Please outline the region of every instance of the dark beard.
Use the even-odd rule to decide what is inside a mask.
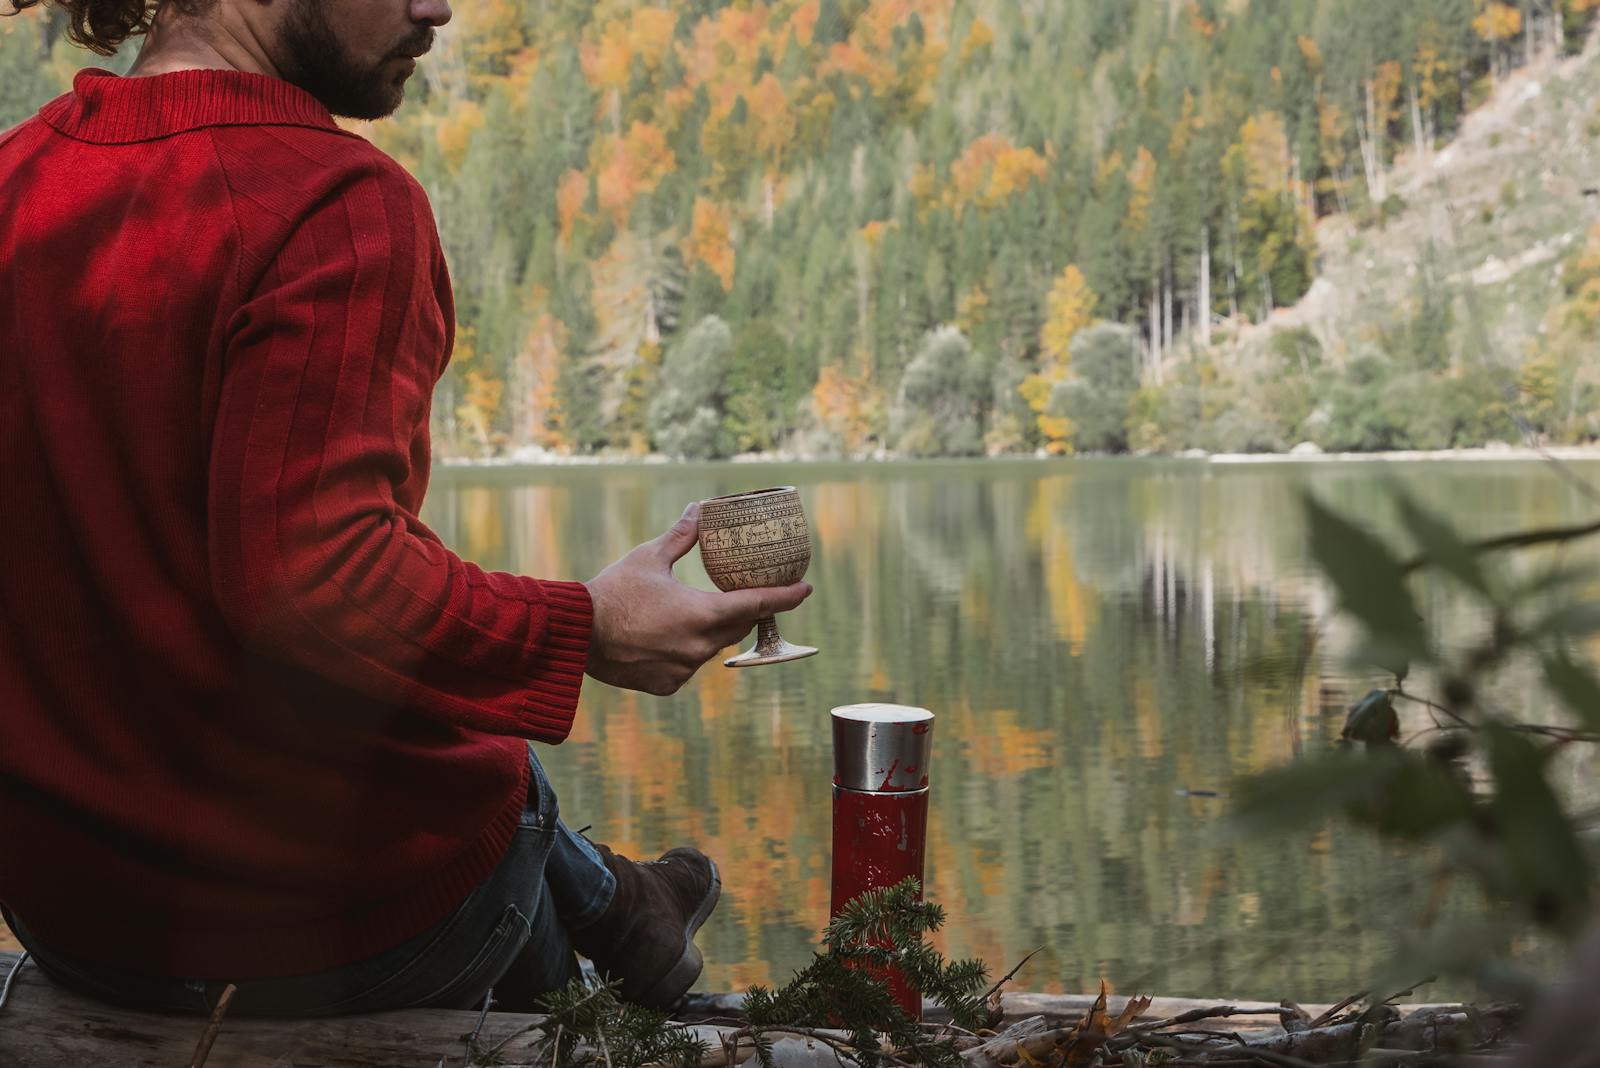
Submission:
[[[350,56],[336,36],[323,13],[323,0],[293,0],[282,28],[283,78],[317,98],[334,115],[365,120],[379,119],[392,113],[403,102],[405,71],[389,59],[394,56],[420,51],[432,42],[433,29],[424,27],[420,34],[403,42],[374,67],[364,66]]]

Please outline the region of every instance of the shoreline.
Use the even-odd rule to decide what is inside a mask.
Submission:
[[[1045,453],[1003,455],[988,457],[945,457],[917,459],[896,456],[883,451],[852,456],[834,456],[790,453],[744,454],[721,460],[682,460],[663,454],[630,455],[616,454],[571,455],[527,448],[504,456],[484,457],[451,456],[434,458],[434,469],[471,470],[526,467],[590,467],[644,465],[691,465],[716,463],[766,465],[841,463],[1035,462],[1085,460],[1164,460],[1223,466],[1286,464],[1525,461],[1555,460],[1600,463],[1600,445],[1576,446],[1554,446],[1542,449],[1498,444],[1445,450],[1406,450],[1363,452],[1325,452],[1300,446],[1288,452],[1256,453],[1208,453],[1201,450],[1186,450],[1174,453],[1050,455]]]

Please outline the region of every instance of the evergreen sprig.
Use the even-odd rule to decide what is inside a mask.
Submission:
[[[885,1062],[879,1036],[920,1063],[937,1068],[956,1068],[962,1063],[953,1041],[929,1037],[896,1001],[888,980],[888,969],[896,969],[910,988],[946,1008],[956,1025],[971,1030],[982,1024],[985,965],[979,960],[946,961],[924,938],[944,924],[944,912],[937,904],[920,900],[918,880],[911,877],[890,888],[862,893],[828,924],[822,939],[827,951],[819,954],[787,984],[773,991],[758,985],[748,991],[744,1007],[762,1068],[773,1068],[770,1031],[790,1027],[838,1029],[849,1034],[850,1056],[865,1068],[875,1068]]]
[[[531,1059],[541,1064],[552,1064],[557,1068],[592,1068],[599,1063],[614,1068],[641,1068],[644,1064],[696,1068],[709,1048],[692,1031],[671,1022],[669,1016],[619,999],[617,985],[582,976],[539,1000],[547,1018],[539,1027],[543,1037]],[[497,1063],[492,1050],[474,1060],[478,1066]]]

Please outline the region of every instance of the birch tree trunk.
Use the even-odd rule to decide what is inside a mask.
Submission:
[[[1419,158],[1424,158],[1432,152],[1431,131],[1427,130],[1415,84],[1408,86],[1408,99],[1414,143]]]
[[[1210,245],[1209,224],[1202,224],[1200,257],[1198,311],[1202,346],[1209,348],[1211,341],[1211,308]]]
[[[1355,118],[1359,147],[1370,200],[1377,205],[1386,199],[1385,176],[1383,168],[1381,143],[1384,131],[1377,128],[1377,106],[1372,90],[1372,84],[1370,80],[1363,84],[1364,114],[1358,114]]]
[[[1173,282],[1171,265],[1169,260],[1164,271],[1163,294],[1163,314],[1164,352],[1171,353],[1173,349]]]

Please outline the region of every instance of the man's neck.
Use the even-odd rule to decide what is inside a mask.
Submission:
[[[282,77],[264,50],[255,28],[234,17],[231,5],[218,3],[213,14],[195,18],[183,17],[170,5],[161,5],[144,39],[139,54],[127,73],[129,77],[149,76],[189,69],[228,69]]]

